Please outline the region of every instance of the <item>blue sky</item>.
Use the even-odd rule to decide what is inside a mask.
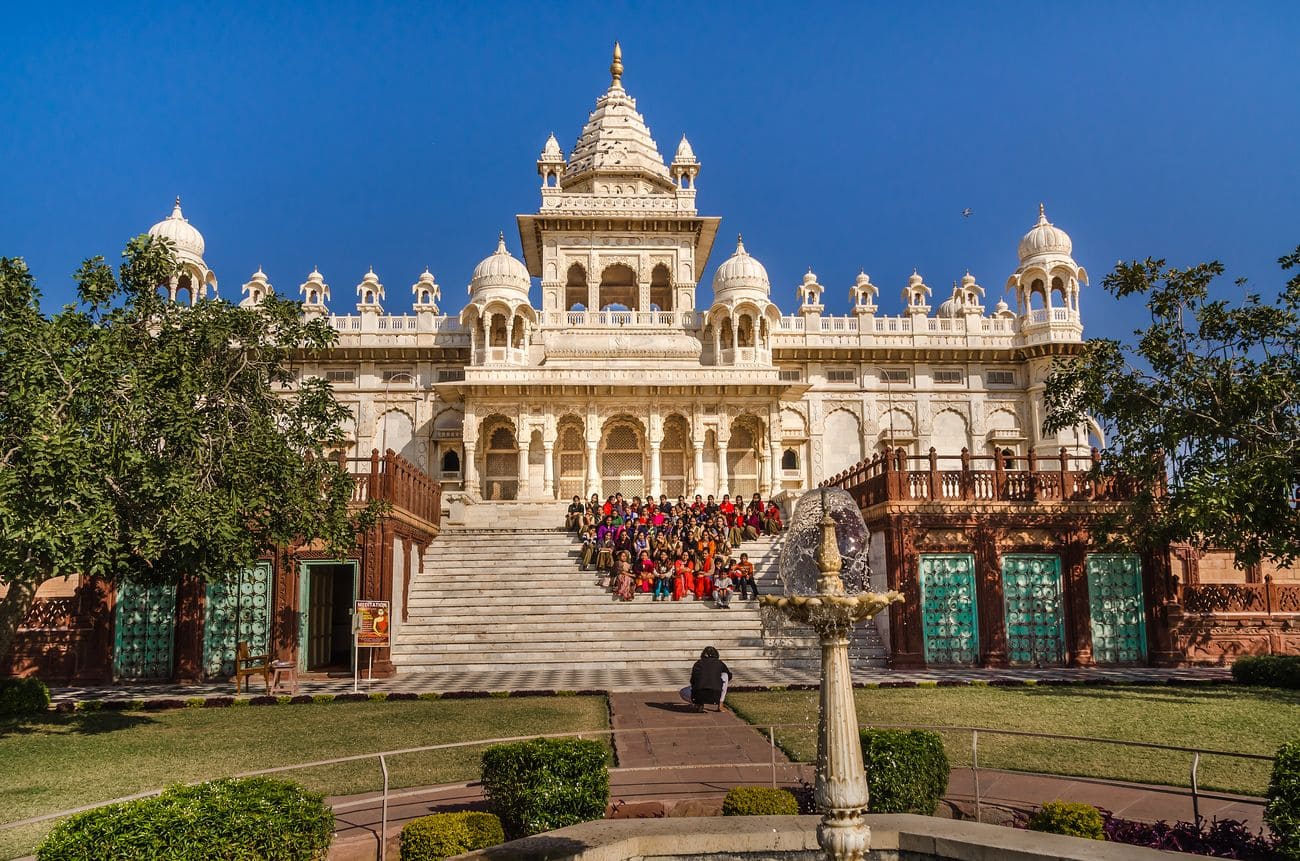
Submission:
[[[1117,259],[1155,255],[1183,265],[1216,257],[1263,289],[1282,283],[1275,259],[1300,243],[1300,3],[1039,3],[753,4],[602,3],[588,4],[28,4],[10,9],[0,44],[2,100],[0,254],[26,257],[52,307],[72,297],[70,274],[82,258],[99,253],[115,260],[126,239],[169,214],[174,194],[207,240],[207,258],[229,300],[259,265],[280,292],[293,293],[315,265],[333,287],[335,312],[350,312],[356,283],[372,264],[389,290],[388,310],[407,311],[412,281],[429,265],[444,289],[444,307],[459,311],[473,265],[492,250],[501,228],[518,255],[514,215],[539,205],[535,159],[550,131],[569,149],[607,80],[611,43],[622,41],[626,84],[667,158],[685,131],[703,165],[698,184],[700,211],[724,218],[702,285],[730,252],[737,231],[771,274],[774,298],[788,314],[796,307],[795,286],[809,265],[820,275],[831,311],[846,311],[848,288],[860,267],[881,287],[883,311],[897,314],[905,278],[916,266],[941,300],[968,267],[996,303],[1039,202],[1074,239],[1075,256],[1094,278],[1081,300],[1087,334],[1123,336],[1139,321],[1132,306],[1104,297],[1099,282]]]

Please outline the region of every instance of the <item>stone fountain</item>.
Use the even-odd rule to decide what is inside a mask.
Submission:
[[[869,592],[868,532],[856,504],[846,491],[822,489],[806,493],[796,505],[780,560],[780,572],[786,595],[761,597],[760,602],[794,622],[812,627],[821,642],[821,672],[815,800],[823,815],[817,831],[818,841],[830,861],[862,861],[870,850],[870,830],[865,821],[868,796],[849,662],[849,641],[854,625],[875,616],[891,603],[903,601],[900,592]]]

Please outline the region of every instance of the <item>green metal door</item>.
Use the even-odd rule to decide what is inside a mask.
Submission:
[[[206,589],[204,632],[204,671],[208,677],[228,677],[233,674],[236,651],[238,642],[246,642],[252,655],[267,654],[269,642],[272,572],[270,563],[259,563],[229,582],[208,582]]]
[[[923,554],[919,563],[925,662],[929,664],[975,664],[979,654],[974,567],[974,557],[968,554]]]
[[[1050,555],[1019,554],[1002,556],[1002,574],[1009,656],[1010,663],[1037,666],[1062,665],[1064,656],[1060,557]]]
[[[1093,656],[1097,662],[1109,664],[1146,662],[1146,630],[1140,556],[1119,554],[1098,554],[1088,556],[1087,567]]]
[[[168,679],[172,676],[176,591],[173,585],[145,587],[127,583],[118,588],[115,613],[114,677],[123,680],[146,680]]]

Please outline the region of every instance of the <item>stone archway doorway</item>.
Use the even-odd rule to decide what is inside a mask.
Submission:
[[[613,420],[606,427],[600,450],[601,495],[606,497],[620,492],[626,499],[635,496],[643,497],[647,494],[646,472],[646,448],[641,430],[638,426],[629,420]]]

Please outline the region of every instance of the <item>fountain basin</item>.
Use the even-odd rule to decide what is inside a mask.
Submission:
[[[673,859],[711,859],[715,861],[823,861],[825,854],[817,845],[818,816],[755,816],[593,821],[455,857],[457,861],[669,861]],[[1198,856],[1013,829],[1008,827],[913,815],[870,815],[865,818],[871,830],[869,861],[1122,861],[1169,861],[1173,858],[1202,858]]]

